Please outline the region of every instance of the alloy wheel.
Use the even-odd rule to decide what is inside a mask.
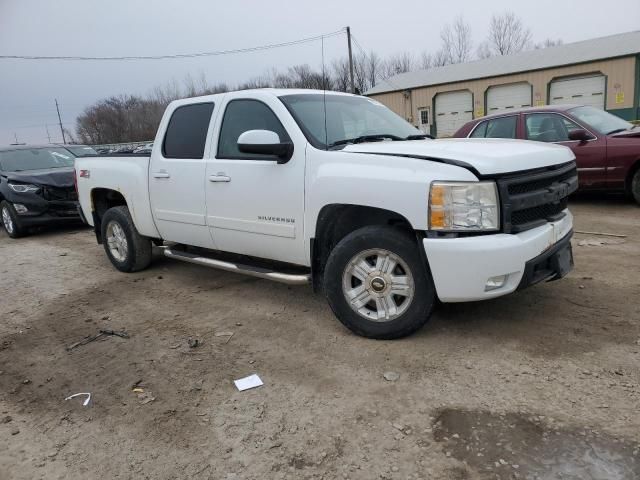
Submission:
[[[357,254],[350,260],[345,268],[342,281],[343,293],[348,304],[356,313],[369,320],[377,322],[385,322],[394,320],[405,312],[413,300],[415,293],[413,276],[407,264],[397,255],[387,250],[381,249],[370,249]]]
[[[128,254],[128,243],[124,231],[118,222],[110,221],[107,226],[106,238],[108,247],[111,254],[118,262],[122,262],[126,261]]]

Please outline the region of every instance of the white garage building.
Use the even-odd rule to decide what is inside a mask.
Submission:
[[[400,74],[381,82],[366,93],[387,106],[426,132],[442,137],[451,136],[468,121],[481,116],[523,107],[551,104],[582,104],[604,109],[629,120],[640,119],[640,31],[637,31],[488,59]]]

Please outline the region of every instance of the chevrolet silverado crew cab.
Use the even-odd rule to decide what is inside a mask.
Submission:
[[[81,210],[115,268],[125,272],[141,271],[151,263],[153,244],[171,258],[293,284],[312,284],[315,290],[324,292],[337,319],[357,334],[380,339],[397,338],[412,333],[426,323],[438,298],[443,302],[465,302],[497,297],[541,281],[559,279],[572,268],[572,216],[567,207],[567,198],[578,186],[574,156],[569,148],[529,141],[472,139],[431,140],[377,101],[365,97],[319,91],[262,89],[220,94],[174,101],[166,108],[150,155],[77,158],[75,166]]]

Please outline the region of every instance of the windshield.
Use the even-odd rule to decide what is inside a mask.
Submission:
[[[583,122],[588,126],[592,127],[602,134],[607,134],[630,129],[634,126],[632,124],[616,116],[591,106],[581,106],[570,110],[570,113],[579,120]]]
[[[93,156],[98,155],[96,150],[89,146],[66,146],[65,148],[75,155],[76,157]]]
[[[43,169],[72,167],[74,164],[74,156],[64,148],[53,148],[22,149],[10,151],[0,151],[0,170],[7,171],[22,171]]]
[[[279,97],[291,113],[309,141],[317,148],[325,149],[329,146],[347,140],[367,136],[375,137],[379,135],[393,137],[404,138],[414,135],[421,135],[421,132],[379,102],[365,97],[339,95],[301,94],[283,96]],[[326,122],[324,115],[324,105],[326,99]]]

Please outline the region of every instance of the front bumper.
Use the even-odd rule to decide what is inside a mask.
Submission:
[[[563,276],[571,269],[570,253],[570,241],[573,225],[573,217],[569,210],[565,210],[566,215],[562,219],[516,234],[501,234],[454,238],[424,238],[423,243],[438,297],[444,302],[460,302],[481,300],[501,296],[541,281]],[[488,279],[507,275],[504,284],[498,288],[486,291]]]
[[[26,227],[73,224],[75,223],[80,224],[83,222],[77,212],[75,215],[63,216],[56,215],[49,213],[44,213],[37,215],[18,215],[19,226]]]
[[[23,205],[28,210],[23,213],[18,212],[18,221],[21,226],[28,227],[52,225],[60,224],[79,223],[82,221],[78,211],[78,202],[74,201],[47,201],[43,200],[36,202],[32,202],[17,198],[11,203]]]

